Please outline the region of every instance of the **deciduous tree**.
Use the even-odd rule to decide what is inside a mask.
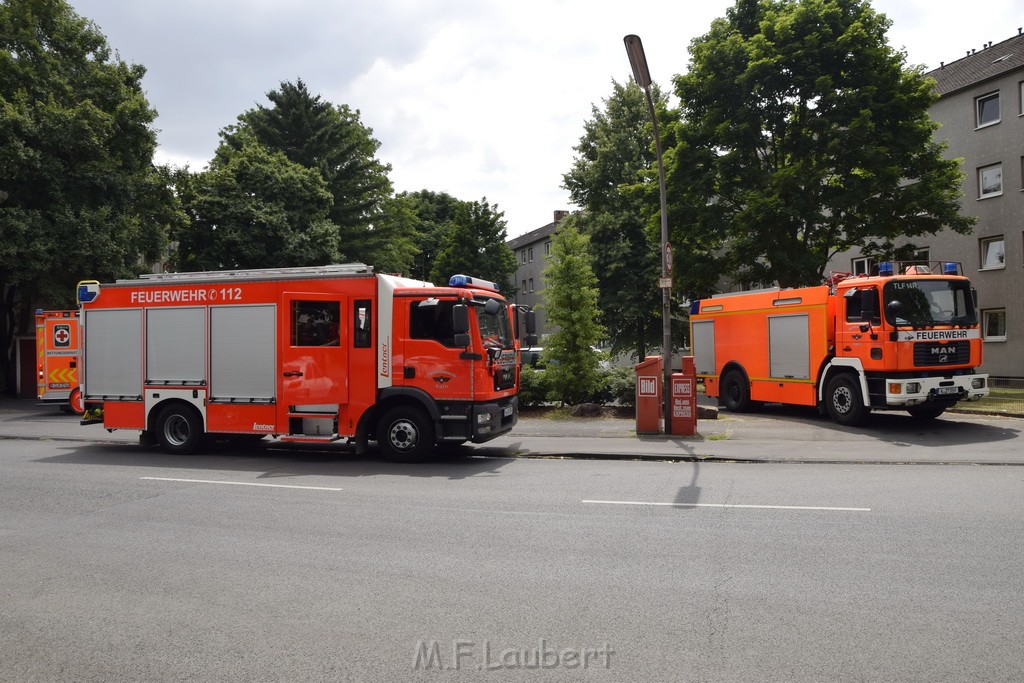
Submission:
[[[681,106],[681,117],[671,158],[673,191],[673,243],[696,239],[707,254],[722,248],[723,271],[742,284],[769,283],[792,286],[819,282],[831,254],[856,246],[874,252],[890,250],[894,240],[931,234],[946,227],[964,233],[971,222],[959,214],[960,172],[957,160],[943,158],[943,147],[931,138],[936,126],[927,112],[937,96],[919,68],[907,67],[904,55],[887,44],[888,18],[872,9],[867,0],[738,0],[725,17],[714,21],[708,33],[692,41],[690,71],[674,79]]]
[[[113,54],[104,37],[94,24],[76,13],[64,0],[7,0],[0,4],[0,365],[5,387],[13,391],[13,339],[18,332],[29,332],[32,308],[73,306],[75,283],[82,279],[109,279],[137,275],[144,259],[158,259],[165,246],[168,226],[184,220],[167,185],[168,172],[152,164],[156,144],[155,115],[143,92],[144,66],[128,64]]]

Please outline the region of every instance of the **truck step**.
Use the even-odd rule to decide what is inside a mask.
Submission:
[[[302,443],[327,443],[340,440],[342,437],[336,434],[332,435],[325,435],[321,436],[317,435],[304,435],[298,434],[296,435],[286,435],[279,437],[279,441],[285,442]]]
[[[337,412],[288,412],[288,418],[324,419],[334,419],[338,417]]]

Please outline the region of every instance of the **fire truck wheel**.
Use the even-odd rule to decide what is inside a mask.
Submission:
[[[70,411],[76,415],[80,415],[84,414],[84,406],[81,395],[80,389],[77,387],[70,393],[68,406]]]
[[[178,454],[187,454],[195,451],[202,439],[203,435],[200,418],[191,407],[179,404],[166,407],[159,415],[156,425],[156,437],[161,448],[166,452]]]
[[[920,405],[907,408],[909,414],[915,418],[925,420],[929,420],[937,418],[945,412],[947,406]]]
[[[750,393],[749,384],[742,373],[737,370],[731,370],[725,374],[721,381],[720,400],[727,409],[732,412],[745,412],[751,409]]]
[[[859,385],[854,377],[848,374],[840,374],[830,380],[825,397],[826,407],[832,419],[841,424],[848,426],[854,426],[860,424],[866,417],[869,411],[864,405]]]
[[[387,411],[378,423],[377,441],[384,455],[390,460],[402,462],[418,462],[426,459],[433,449],[434,443],[433,427],[422,411],[414,407],[406,406],[397,406]]]

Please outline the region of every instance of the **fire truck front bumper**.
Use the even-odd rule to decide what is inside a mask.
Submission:
[[[510,431],[517,424],[518,414],[518,396],[511,396],[494,402],[474,404],[470,412],[470,427],[471,433],[469,440],[475,443],[485,442]]]
[[[938,402],[952,404],[961,401],[976,401],[989,394],[988,374],[976,374],[947,377],[933,377],[902,379],[886,379],[886,403],[890,406],[908,407],[929,402]]]

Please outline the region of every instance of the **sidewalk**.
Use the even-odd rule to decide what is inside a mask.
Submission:
[[[950,464],[955,463],[1024,465],[1024,418],[949,413],[934,421],[916,421],[904,413],[875,413],[864,427],[853,429],[840,426],[811,410],[771,406],[757,413],[737,415],[722,411],[717,420],[699,420],[695,436],[636,436],[634,420],[613,418],[577,418],[557,420],[533,417],[521,419],[513,432],[483,444],[466,446],[476,455],[492,457],[579,457],[583,458],[720,460],[727,461]],[[47,439],[123,443],[137,443],[138,431],[105,431],[101,425],[80,426],[77,416],[63,414],[54,406],[40,406],[31,401],[1,400],[0,405],[0,439]],[[345,450],[345,444],[328,446]]]

